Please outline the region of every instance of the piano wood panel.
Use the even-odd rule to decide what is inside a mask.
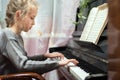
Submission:
[[[108,71],[109,75],[109,80],[120,80],[120,0],[108,0],[109,6],[109,24],[108,31],[109,29],[108,36],[108,41],[109,45],[108,49],[109,59],[109,73]]]

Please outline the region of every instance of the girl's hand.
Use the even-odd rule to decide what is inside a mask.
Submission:
[[[64,55],[62,53],[56,52],[52,52],[54,53],[47,53],[43,55],[47,58],[57,58],[64,59]]]
[[[62,66],[64,66],[71,62],[76,65],[79,63],[76,59],[65,59],[60,61],[59,60],[59,65]]]

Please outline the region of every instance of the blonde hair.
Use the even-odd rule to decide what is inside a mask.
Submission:
[[[21,17],[23,17],[27,12],[29,8],[34,6],[35,7],[37,8],[37,4],[36,0],[10,0],[7,6],[6,14],[6,18],[5,18],[7,26],[8,28],[9,26],[14,24],[14,16],[16,12],[16,11],[21,10],[22,12]]]

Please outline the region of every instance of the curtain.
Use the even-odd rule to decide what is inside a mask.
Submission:
[[[75,28],[75,24],[72,23],[75,21],[76,17],[76,10],[79,4],[79,0],[54,0],[54,7],[53,5],[54,9],[53,20],[52,33],[51,31],[52,35],[50,39],[50,47],[54,46],[55,47],[59,46],[63,46],[67,44],[67,43],[70,39],[71,37],[72,39],[72,34]]]
[[[4,21],[6,13],[6,8],[9,0],[0,0],[0,29],[7,27],[6,26],[5,19]]]

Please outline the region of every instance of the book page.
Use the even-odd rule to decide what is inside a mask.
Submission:
[[[99,11],[98,12],[94,23],[88,36],[87,39],[88,42],[92,42],[96,44],[97,44],[98,41],[100,36],[104,29],[106,24],[107,24],[108,10],[108,8],[106,7],[103,8],[102,6],[98,7],[99,9]]]
[[[107,23],[107,18],[108,20],[107,16],[108,18],[108,9],[107,4],[104,4],[101,6],[96,7],[98,8],[98,11],[94,21],[93,22],[92,26],[87,25],[89,26],[85,26],[85,29],[87,30],[83,30],[82,37],[81,35],[80,40],[95,43],[93,44],[97,44],[98,41],[100,36],[104,29]],[[88,31],[89,30],[89,32],[85,32]],[[94,15],[93,13],[92,15]],[[84,35],[85,33],[85,37]]]
[[[89,33],[91,30],[92,25],[93,27],[93,21],[94,23],[98,10],[99,9],[95,7],[93,8],[92,8],[90,12],[87,20],[84,28],[82,34],[80,38],[81,41],[86,41]]]

